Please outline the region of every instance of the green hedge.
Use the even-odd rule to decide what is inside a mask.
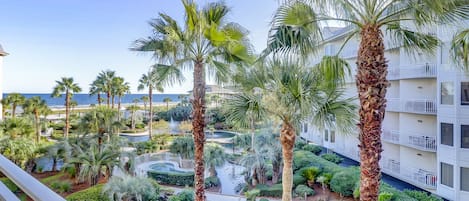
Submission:
[[[194,180],[194,172],[180,173],[161,172],[157,171],[148,171],[148,175],[149,177],[154,179],[160,183],[161,184],[165,184],[181,186],[193,186]]]
[[[336,164],[326,160],[308,151],[297,151],[295,152],[294,153],[293,164],[293,168],[295,171],[300,169],[301,168],[315,166],[313,167],[317,167],[322,170],[321,171],[321,172],[330,173],[335,174],[333,173],[339,172],[344,168]]]
[[[66,200],[71,201],[110,201],[107,196],[105,196],[102,192],[103,184],[99,184],[99,185],[94,186],[84,190],[73,193],[66,197]]]
[[[260,190],[260,192],[259,196],[274,197],[282,197],[283,187],[282,189],[282,184],[277,184],[270,186],[270,187],[266,185],[260,185],[256,186],[256,189]]]
[[[434,196],[422,191],[410,190],[404,190],[404,193],[409,196],[419,201],[443,201],[442,199]]]
[[[321,155],[322,158],[329,161],[334,163],[336,164],[340,164],[343,160],[343,158],[333,153],[329,153]]]
[[[306,196],[310,196],[315,194],[315,191],[307,186],[305,185],[298,185],[295,189],[294,191],[297,196],[302,197],[306,194]]]
[[[311,152],[315,154],[315,155],[319,155],[322,151],[322,148],[319,146],[311,144],[306,144],[308,145],[303,146],[302,150]]]
[[[205,178],[205,188],[207,188],[216,187],[220,185],[220,181],[219,178],[215,176],[216,177],[209,177]]]
[[[359,180],[359,171],[355,168],[347,168],[342,171],[335,174],[334,175],[331,180],[330,184],[331,188],[331,190],[338,193],[343,196],[352,196],[355,189]]]

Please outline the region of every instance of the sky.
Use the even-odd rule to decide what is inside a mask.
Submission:
[[[150,56],[128,50],[136,39],[150,36],[152,32],[148,22],[151,18],[156,18],[159,12],[165,13],[180,21],[183,19],[184,13],[181,2],[177,0],[43,0],[24,0],[18,1],[0,0],[0,43],[5,51],[11,54],[4,58],[2,86],[4,93],[14,92],[27,93],[51,93],[56,81],[63,77],[73,77],[82,89],[82,93],[88,93],[90,84],[96,77],[99,72],[109,69],[115,70],[117,75],[125,78],[131,85],[131,93],[146,93],[143,91],[137,92],[138,79],[146,72],[154,61]],[[277,0],[226,0],[227,5],[232,9],[227,20],[239,23],[250,31],[249,37],[257,52],[262,51],[266,46],[267,37],[270,19],[278,5]],[[185,72],[186,81],[182,85],[166,86],[164,93],[185,93],[192,89],[192,72]],[[201,6],[212,0],[195,0]]]

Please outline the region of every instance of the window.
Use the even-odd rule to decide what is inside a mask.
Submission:
[[[451,187],[453,187],[453,165],[447,164],[445,163],[441,163],[441,184]]]
[[[304,123],[303,128],[303,132],[306,133],[308,132],[308,124],[306,123]]]
[[[331,137],[330,135],[330,141],[331,143],[335,143],[335,131],[331,131],[330,133]]]
[[[442,82],[441,85],[441,104],[444,105],[453,105],[454,103],[454,86],[453,82]]]
[[[325,130],[324,136],[324,140],[327,141],[328,141],[328,130]]]
[[[454,137],[453,130],[453,124],[447,123],[442,123],[440,124],[441,140],[441,144],[451,146],[453,146],[453,135]]]
[[[469,82],[462,82],[461,85],[461,105],[469,105]]]
[[[469,125],[461,125],[461,148],[469,148]]]
[[[469,191],[469,168],[461,167],[460,169],[461,175],[460,179],[461,185],[461,190],[465,191]]]

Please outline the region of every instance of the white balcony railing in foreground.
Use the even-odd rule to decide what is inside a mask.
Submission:
[[[407,144],[411,146],[421,150],[428,151],[436,152],[437,150],[436,137],[432,136],[408,136],[408,139]]]
[[[382,134],[382,140],[393,143],[398,144],[399,144],[400,140],[399,131],[397,130],[391,130],[383,129]]]
[[[55,201],[64,201],[66,200],[53,191],[16,165],[2,155],[0,153],[0,171],[6,176],[13,182],[24,192],[31,198],[34,200]],[[9,190],[5,191],[0,186],[0,200],[14,201],[19,199],[11,198],[11,193]]]
[[[433,172],[419,168],[407,167],[402,167],[402,165],[400,170],[402,175],[412,183],[414,183],[420,185],[419,187],[427,188],[432,189],[436,189],[437,183],[437,175]]]

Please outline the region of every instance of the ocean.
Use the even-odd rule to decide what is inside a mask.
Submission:
[[[51,97],[51,94],[41,93],[36,94],[30,93],[23,93],[22,95],[26,97],[26,98],[30,98],[34,96],[38,96],[45,100],[48,105],[52,107],[57,107],[64,106],[65,102],[64,94],[62,97],[56,98]],[[72,100],[77,101],[78,105],[82,105],[88,106],[92,104],[98,105],[97,96],[91,96],[88,94],[73,94]],[[180,102],[178,97],[182,94],[153,94],[153,102],[163,102],[163,99],[168,97],[174,102]],[[121,100],[123,104],[132,103],[134,99],[139,99],[143,96],[145,96],[149,94],[125,94]],[[2,98],[5,98],[9,93],[4,93]],[[102,98],[106,98],[105,94]],[[116,99],[116,105],[117,103],[117,97]],[[140,103],[144,103],[141,100]],[[106,104],[106,102],[103,103]]]

